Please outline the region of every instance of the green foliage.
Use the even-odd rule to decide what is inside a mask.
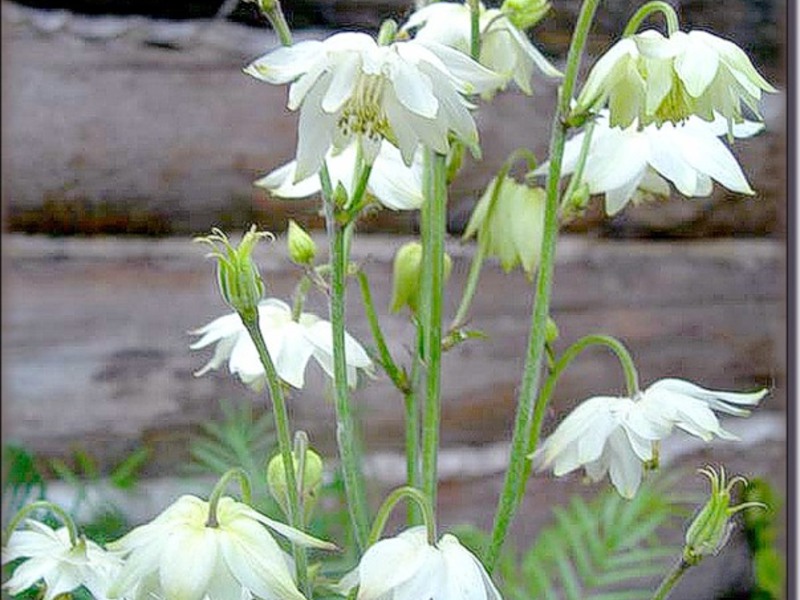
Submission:
[[[13,516],[26,504],[44,498],[46,489],[45,481],[36,463],[35,457],[23,447],[12,444],[5,444],[2,453],[3,487],[3,514],[7,517]]]
[[[507,548],[498,562],[495,578],[505,598],[523,600],[537,599],[600,600],[647,600],[653,596],[652,580],[662,577],[680,554],[681,547],[663,546],[657,533],[687,511],[666,491],[672,480],[662,479],[644,483],[633,500],[623,500],[614,490],[608,490],[589,502],[576,495],[572,497],[567,505],[554,507],[552,523],[540,531],[532,545],[518,558],[513,550]],[[454,531],[464,545],[481,558],[488,545],[488,535],[474,528],[461,526]]]
[[[752,594],[753,600],[777,600],[785,597],[785,585],[786,567],[783,557],[776,547],[778,531],[775,519],[780,503],[773,489],[766,480],[756,478],[749,482],[743,493],[743,502],[761,502],[767,506],[768,510],[747,510],[743,511],[746,537],[753,559],[755,585]]]

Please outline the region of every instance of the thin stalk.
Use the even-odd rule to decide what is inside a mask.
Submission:
[[[267,18],[278,35],[280,41],[283,46],[291,46],[293,42],[291,32],[282,9],[280,2],[277,0],[266,0],[266,2],[259,2],[262,12]]]
[[[243,323],[255,345],[261,362],[265,370],[266,378],[270,396],[273,406],[273,413],[278,439],[279,449],[284,467],[287,486],[290,525],[302,531],[302,515],[299,509],[299,503],[292,450],[292,443],[287,409],[282,384],[268,350],[259,326],[258,312],[256,310],[254,318],[246,318],[240,314]],[[299,587],[309,596],[311,591],[307,568],[307,559],[305,549],[296,544],[292,544],[293,556],[295,561]]]
[[[333,357],[335,401],[337,425],[337,438],[349,513],[356,541],[360,550],[364,550],[369,530],[366,498],[362,467],[358,450],[354,419],[351,408],[347,378],[344,329],[345,317],[345,284],[347,264],[346,239],[346,228],[336,219],[331,201],[327,201],[325,205],[330,246],[331,276],[331,291],[329,307],[333,336]]]
[[[666,21],[668,34],[670,36],[679,30],[679,22],[677,14],[672,6],[667,2],[660,0],[653,0],[640,7],[630,19],[623,32],[622,37],[628,37],[634,34],[645,19],[656,12],[662,13]]]
[[[570,179],[567,187],[562,197],[562,208],[569,202],[577,187],[580,183],[583,177],[583,173],[591,144],[591,139],[594,131],[595,123],[592,119],[587,125],[584,131],[584,138],[580,150],[577,163],[574,171]]]
[[[219,524],[217,517],[217,508],[220,500],[230,480],[234,477],[238,479],[241,491],[243,504],[251,504],[251,486],[249,478],[244,469],[238,467],[226,471],[220,478],[215,486],[209,499],[209,504],[208,517],[206,523],[206,527],[217,528]]]
[[[368,279],[366,275],[363,271],[358,271],[357,276],[367,319],[374,339],[377,347],[382,366],[394,385],[404,394],[407,390],[407,382],[403,373],[397,366],[392,357],[382,331],[380,325],[374,305]]]
[[[450,326],[452,332],[462,326],[465,322],[474,297],[482,268],[486,255],[484,244],[478,243],[474,252],[463,294],[462,299],[456,314]]]
[[[13,533],[22,521],[26,517],[33,512],[40,509],[46,509],[57,515],[67,529],[71,547],[75,547],[80,540],[77,527],[74,521],[66,511],[58,505],[46,500],[39,500],[26,505],[21,508],[11,520],[2,541],[4,548]]]
[[[417,397],[417,392],[419,388],[420,370],[420,350],[422,342],[422,330],[418,326],[415,353],[413,357],[409,385],[404,395],[405,427],[406,480],[409,487],[420,488],[420,418]],[[422,516],[418,506],[414,503],[408,503],[407,521],[408,525],[416,525],[421,522]]]
[[[444,241],[446,229],[446,157],[431,150],[426,150],[425,161],[425,184],[426,196],[423,210],[426,214],[426,225],[423,237],[423,329],[424,333],[423,344],[425,369],[425,396],[422,421],[422,489],[427,494],[435,514],[437,489],[437,469],[441,400],[442,312],[444,270]]]
[[[477,61],[479,59],[481,42],[480,37],[480,0],[469,0],[470,14],[470,55],[472,59]]]
[[[368,546],[371,546],[379,540],[391,512],[399,501],[405,498],[412,501],[421,511],[423,515],[423,520],[426,527],[427,535],[429,545],[434,545],[436,541],[436,526],[433,511],[430,503],[427,497],[415,487],[405,486],[396,489],[389,494],[377,513],[370,533]]]
[[[652,598],[652,600],[664,600],[672,589],[691,566],[691,564],[681,559],[666,576],[657,589]]]
[[[568,54],[564,81],[559,93],[559,101],[552,125],[549,156],[550,162],[546,188],[547,194],[540,264],[537,276],[532,319],[525,365],[519,392],[508,467],[494,520],[491,543],[487,554],[486,565],[489,572],[493,570],[525,486],[524,471],[528,451],[529,433],[539,386],[554,267],[555,249],[558,231],[559,183],[567,129],[564,119],[568,116],[581,56],[599,0],[584,0],[579,15]]]

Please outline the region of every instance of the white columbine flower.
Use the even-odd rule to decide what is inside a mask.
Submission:
[[[306,41],[270,52],[247,67],[245,72],[261,80],[275,84],[291,83],[288,106],[290,110],[300,109],[297,161],[295,180],[300,181],[318,172],[330,148],[344,149],[355,139],[360,145],[367,162],[371,164],[377,155],[382,140],[387,139],[399,148],[406,164],[410,165],[419,142],[443,155],[449,150],[448,136],[451,132],[478,153],[478,132],[463,95],[486,92],[502,85],[502,78],[461,53],[442,45],[411,40],[379,46],[373,38],[363,33],[345,32],[335,34],[323,41]]]
[[[304,600],[295,583],[291,559],[279,546],[264,525],[300,545],[329,549],[333,546],[279,522],[271,520],[253,509],[228,497],[221,498],[217,507],[217,526],[208,525],[209,503],[194,496],[184,495],[151,522],[136,528],[108,546],[127,555],[124,567],[109,591],[110,597],[137,600],[160,598],[168,600],[237,600],[252,595],[263,599]]]
[[[479,14],[480,37],[481,41],[479,59],[480,64],[502,75],[505,83],[513,79],[523,92],[533,94],[530,82],[535,67],[547,76],[560,78],[562,74],[541,53],[531,42],[526,35],[514,26],[505,14],[496,8],[486,9],[481,2]],[[412,14],[403,27],[406,31],[420,28],[415,34],[415,39],[434,41],[458,50],[466,55],[470,55],[471,31],[471,10],[467,3],[441,1],[430,4]]]
[[[609,49],[594,65],[577,100],[578,110],[596,110],[608,102],[612,125],[626,127],[636,119],[644,126],[652,123],[679,122],[694,114],[711,121],[716,113],[720,114],[730,123],[743,121],[741,103],[746,104],[757,116],[762,91],[772,92],[776,91],[757,71],[745,53],[736,44],[703,31],[677,32],[666,38],[656,30],[647,30],[621,40]]]
[[[333,349],[331,324],[310,313],[302,313],[298,321],[293,321],[290,307],[279,299],[271,298],[259,302],[259,325],[271,358],[281,379],[297,388],[303,387],[305,367],[312,356],[329,376],[333,377]],[[233,313],[219,318],[191,333],[202,337],[191,345],[191,349],[198,349],[216,343],[214,355],[208,363],[194,375],[199,376],[219,367],[227,360],[231,373],[239,376],[244,383],[256,389],[262,389],[267,379],[255,346],[237,313]],[[353,388],[357,383],[357,368],[369,373],[373,372],[373,364],[363,347],[345,332],[345,345],[348,384]]]
[[[652,124],[640,130],[635,122],[625,129],[609,126],[608,111],[601,111],[595,124],[583,173],[583,181],[587,183],[591,194],[605,194],[606,214],[613,215],[623,209],[639,190],[653,194],[670,196],[670,181],[685,197],[706,197],[713,191],[712,179],[732,191],[750,195],[754,193],[735,157],[719,138],[727,132],[724,118],[719,117],[710,123],[696,117],[691,117],[681,124],[664,123],[661,127]],[[572,173],[576,168],[585,133],[580,133],[567,142],[563,158],[562,175]],[[733,136],[741,138],[749,137],[763,130],[763,124],[749,121],[733,126]],[[546,174],[549,167],[549,161],[533,171],[534,176]]]
[[[382,205],[394,210],[411,210],[420,208],[423,201],[422,182],[423,165],[421,146],[415,153],[411,166],[406,166],[398,149],[388,142],[383,142],[372,166],[367,185],[367,192],[376,198]],[[268,190],[275,196],[285,198],[301,198],[320,193],[321,187],[319,178],[316,174],[295,183],[297,161],[293,161],[276,169],[266,176],[259,180],[254,184]],[[356,178],[357,144],[353,143],[341,151],[331,150],[325,158],[333,189],[340,183],[351,198]]]
[[[745,417],[750,413],[745,407],[754,407],[766,395],[767,389],[751,393],[742,393],[708,390],[681,379],[664,379],[656,382],[634,398],[601,396],[588,399],[576,407],[531,456],[538,471],[552,466],[555,476],[561,476],[583,466],[590,479],[597,482],[609,473],[611,481],[621,495],[627,498],[634,497],[641,481],[643,463],[653,459],[652,443],[668,436],[675,426],[708,442],[715,436],[726,439],[736,439],[735,435],[723,430],[714,411]]]
[[[122,565],[120,558],[106,551],[90,540],[81,537],[73,548],[66,526],[56,530],[34,520],[25,520],[28,530],[14,530],[2,552],[2,564],[22,558],[28,559],[16,567],[11,577],[3,586],[12,595],[16,595],[32,587],[41,581],[46,586],[41,600],[51,600],[63,594],[67,594],[84,585],[97,600],[106,600],[109,584],[117,575]]]
[[[339,586],[341,592],[346,594],[358,585],[357,600],[476,600],[500,600],[501,596],[479,560],[452,535],[446,533],[434,547],[428,543],[425,527],[416,527],[405,531],[396,537],[381,540],[367,549],[357,567],[343,579]]]

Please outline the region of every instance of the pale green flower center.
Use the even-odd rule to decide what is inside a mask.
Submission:
[[[387,137],[390,131],[390,126],[383,107],[383,97],[386,80],[382,75],[362,75],[359,79],[355,90],[351,97],[346,103],[338,123],[339,128],[346,137],[353,135],[365,136],[376,142],[383,138]]]

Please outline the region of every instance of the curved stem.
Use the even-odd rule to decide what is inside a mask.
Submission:
[[[291,315],[292,320],[296,322],[299,321],[301,315],[304,307],[306,297],[313,283],[307,272],[300,280],[296,286],[293,295],[293,299]]]
[[[444,240],[446,228],[446,157],[427,148],[425,156],[425,191],[423,245],[422,320],[424,334],[423,343],[425,369],[425,397],[422,422],[422,489],[427,494],[435,513],[437,489],[437,466],[441,402],[442,309],[444,274]]]
[[[300,510],[292,451],[292,445],[288,415],[282,384],[268,350],[259,326],[258,312],[256,310],[254,318],[246,318],[240,313],[243,323],[255,345],[261,362],[265,370],[266,378],[273,407],[273,412],[278,438],[279,449],[284,467],[287,487],[290,524],[298,530],[302,529],[302,514]],[[307,569],[307,561],[305,549],[296,544],[292,545],[296,566],[299,586],[306,592],[310,591]]]
[[[477,285],[480,277],[482,266],[486,256],[486,252],[483,244],[478,243],[474,252],[467,280],[461,302],[456,314],[449,328],[452,332],[462,326],[466,320],[468,312],[477,289]]]
[[[670,36],[679,30],[679,22],[677,14],[672,6],[668,3],[662,0],[653,0],[640,7],[631,18],[625,28],[622,35],[623,38],[628,37],[636,33],[637,30],[644,20],[652,14],[659,12],[663,14],[666,21],[668,34]]]
[[[251,501],[251,486],[249,478],[244,469],[237,467],[228,470],[222,475],[215,486],[209,499],[209,504],[208,517],[206,523],[206,527],[217,528],[219,524],[217,517],[217,510],[218,504],[228,484],[233,477],[238,478],[242,496],[242,502],[249,505]]]
[[[291,32],[282,9],[280,2],[277,0],[270,0],[270,6],[266,7],[260,2],[261,9],[278,35],[280,41],[283,46],[291,46],[293,42]]]
[[[533,312],[525,365],[519,392],[508,468],[495,517],[491,543],[487,554],[486,567],[491,573],[496,563],[524,489],[525,481],[522,477],[527,458],[530,429],[540,378],[544,350],[558,228],[559,184],[567,127],[564,121],[569,112],[581,56],[599,0],[584,0],[579,15],[568,54],[564,80],[559,93],[559,100],[552,126],[550,145],[550,166],[547,179],[546,191],[547,195],[540,264],[537,276]]]
[[[47,500],[38,500],[21,508],[12,519],[9,524],[3,537],[3,547],[5,547],[11,536],[23,519],[33,512],[40,509],[46,509],[57,515],[67,529],[71,546],[74,547],[78,544],[79,537],[76,524],[67,512],[59,506]]]
[[[672,589],[686,572],[692,565],[681,559],[664,579],[654,594],[651,600],[664,600]]]
[[[370,546],[377,542],[381,535],[391,512],[399,501],[405,498],[413,501],[422,512],[423,520],[426,527],[428,542],[431,546],[435,545],[436,539],[436,527],[433,509],[431,504],[426,495],[416,488],[409,486],[403,486],[390,493],[380,508],[375,518],[370,534],[368,544]]]

